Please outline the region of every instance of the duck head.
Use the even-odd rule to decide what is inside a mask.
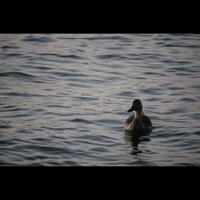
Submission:
[[[131,108],[126,112],[130,112],[134,111],[138,112],[142,112],[142,108],[143,109],[141,100],[137,99],[136,98],[133,102]]]

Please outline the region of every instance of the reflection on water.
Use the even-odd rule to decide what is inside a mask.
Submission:
[[[127,131],[125,131],[125,140],[131,143],[133,149],[132,150],[131,154],[136,155],[138,154],[136,153],[140,153],[143,151],[139,150],[138,146],[139,142],[139,138],[138,135],[129,135],[131,134]]]
[[[131,134],[129,131],[125,131],[124,136],[125,141],[131,144],[132,148],[132,150],[131,154],[136,155],[139,153],[142,153],[142,150],[139,149],[139,143],[143,143],[146,142],[151,141],[150,137],[150,133],[147,133],[143,136],[138,137],[138,135],[136,134]]]
[[[190,34],[98,34],[0,34],[0,165],[65,165],[69,166],[86,165],[129,165],[133,166],[200,165],[200,154],[199,138],[200,134],[199,112],[200,104],[200,35]],[[135,140],[124,133],[123,124],[128,115],[126,111],[135,97],[143,100],[145,112],[151,119],[155,127],[149,135]]]

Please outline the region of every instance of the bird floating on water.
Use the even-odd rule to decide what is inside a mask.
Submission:
[[[131,116],[127,118],[124,124],[124,126],[125,130],[129,132],[131,135],[141,137],[139,136],[143,136],[146,132],[149,132],[152,128],[152,123],[150,119],[147,115],[144,114],[143,109],[142,103],[141,100],[137,99],[136,98],[133,102],[131,108],[126,112],[135,112]]]

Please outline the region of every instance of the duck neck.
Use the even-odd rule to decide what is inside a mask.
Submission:
[[[135,117],[133,118],[137,119],[135,118],[140,119],[142,115],[142,111],[135,111]]]

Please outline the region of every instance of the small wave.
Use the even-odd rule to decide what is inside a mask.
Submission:
[[[153,102],[160,101],[160,98],[156,97],[151,97],[147,99],[147,100],[151,102],[152,101]]]
[[[70,128],[64,127],[63,128],[59,127],[51,127],[43,126],[42,128],[44,129],[57,131],[61,131],[72,130]]]
[[[89,101],[94,101],[98,99],[94,97],[89,97],[77,96],[79,97],[74,96],[74,97],[71,98],[82,100]]]
[[[164,70],[167,72],[173,72],[177,74],[180,72],[183,73],[197,73],[198,72],[196,68],[196,71],[194,68],[188,67],[183,67],[179,66],[181,67],[172,67],[169,69]]]
[[[67,72],[53,72],[54,75],[58,75],[62,77],[67,77],[69,76],[73,77],[71,76],[75,77],[73,76],[78,77],[84,77],[88,75],[81,73],[75,73],[71,72],[73,73]]]
[[[166,87],[168,90],[175,91],[180,90],[184,90],[184,88],[176,86],[168,86],[167,84],[162,86]]]
[[[129,96],[133,93],[126,91],[122,91],[124,92],[119,92],[118,95],[121,96]]]
[[[157,95],[161,95],[165,93],[163,90],[164,89],[158,88],[144,88],[146,89],[141,89],[141,92],[145,94]]]
[[[22,108],[12,107],[8,108],[10,107],[5,108],[7,107],[3,107],[1,110],[2,114],[4,112],[11,112],[22,111],[29,110],[26,108]],[[1,122],[0,121],[0,123],[1,123]]]
[[[41,53],[37,55],[42,56],[47,56],[60,58],[64,58],[79,59],[83,59],[83,58],[77,55],[73,54],[64,55],[60,54],[52,53]]]
[[[183,65],[187,64],[191,64],[191,62],[189,61],[184,60],[180,60],[180,62],[178,59],[177,63],[181,64],[185,64]]]
[[[49,37],[41,36],[37,36],[29,35],[27,36],[21,40],[27,42],[45,43],[53,42],[56,40]]]
[[[20,78],[38,78],[35,76],[27,73],[19,72],[2,72],[1,74],[0,72],[0,76],[10,76]]]
[[[197,131],[192,134],[194,134],[200,136],[200,131]]]
[[[142,53],[139,55],[147,59],[157,59],[158,55],[156,54],[144,53]]]
[[[25,57],[25,55],[24,54],[16,53],[4,53],[6,54],[2,54],[7,58],[14,58],[12,57],[16,58],[14,57],[18,58]]]
[[[116,35],[111,35],[109,36],[94,36],[90,37],[86,36],[86,37],[81,36],[71,37],[60,37],[57,39],[72,40],[76,40],[78,39],[81,40],[79,39],[92,41],[103,40],[123,40],[124,38],[124,36]]]
[[[186,98],[180,98],[179,101],[190,102],[196,102],[199,101],[193,98],[188,98],[184,97]]]
[[[0,129],[2,129],[13,128],[13,126],[5,124],[0,124]]]
[[[160,61],[163,63],[168,63],[166,64],[170,63],[168,64],[173,64],[177,65],[177,60],[166,58],[165,58]]]
[[[66,106],[58,104],[48,104],[45,106],[49,107],[54,108],[66,108]]]
[[[116,36],[110,35],[112,36],[108,36],[96,37],[92,37],[86,39],[90,40],[122,40],[125,38],[122,36]]]
[[[160,77],[164,76],[168,76],[167,75],[163,73],[153,72],[144,72],[145,75],[149,75],[162,76]]]
[[[97,55],[96,58],[99,59],[114,59],[117,60],[115,59],[119,60],[127,58],[126,57],[122,55],[118,54],[104,54],[100,55]]]
[[[18,49],[20,47],[8,45],[4,45],[0,47],[3,49]]]
[[[34,69],[45,70],[51,70],[52,68],[48,65],[46,65],[42,64],[42,65],[37,63],[37,64],[34,62],[29,62],[30,60],[31,59],[27,58],[28,62],[25,64],[21,64],[20,67],[25,70],[28,68],[34,68],[32,69],[36,68]]]
[[[75,87],[80,88],[78,87],[83,88],[87,88],[87,89],[92,87],[91,84],[83,83],[85,84],[81,83],[69,83],[67,84],[71,87],[73,87],[77,88]]]
[[[105,125],[105,124],[109,124],[113,126],[115,124],[119,125],[120,121],[119,123],[119,120],[109,119],[100,119],[102,120],[97,120],[95,121],[101,123]]]
[[[188,111],[186,109],[180,108],[171,108],[173,109],[169,109],[164,113],[167,114],[175,114],[182,113],[180,114],[185,113]]]
[[[42,151],[43,152],[47,152],[52,154],[57,153],[69,153],[66,151],[68,150],[62,147],[51,146],[47,146],[36,144],[35,145],[31,144],[26,145],[25,143],[25,145],[21,145],[17,148],[21,150],[22,149],[29,149],[40,152]],[[41,159],[44,157],[40,155],[36,155],[38,156],[35,156],[35,159],[39,158]]]
[[[181,48],[179,47],[184,48],[182,47],[187,48],[200,48],[200,45],[196,45],[182,44],[164,44],[165,47],[176,47]]]
[[[88,120],[79,118],[76,118],[69,121],[74,122],[76,122],[89,124],[93,124],[93,122]]]
[[[15,96],[30,97],[41,97],[44,95],[30,93],[26,93],[14,92],[2,92],[4,93],[0,93],[0,95]]]

